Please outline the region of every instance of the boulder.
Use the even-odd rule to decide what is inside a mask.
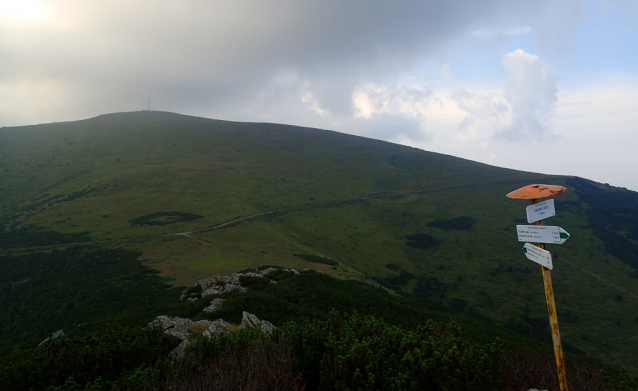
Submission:
[[[189,337],[203,329],[202,336],[210,337],[222,334],[229,334],[230,330],[233,326],[229,323],[221,319],[213,321],[208,320],[192,321],[191,319],[161,315],[147,325],[150,327],[161,327],[166,334],[176,337],[181,340],[180,344],[170,352],[169,357],[176,358],[183,356],[186,348],[190,343]]]
[[[166,334],[176,337],[183,340],[188,338],[189,330],[194,324],[192,320],[185,318],[176,317],[172,317],[164,315],[159,315],[156,319],[149,323],[148,327],[154,327],[159,326],[163,329]]]
[[[243,315],[241,323],[241,327],[247,327],[258,328],[265,333],[270,332],[276,328],[273,324],[269,322],[264,320],[260,320],[257,316],[249,313],[243,310]]]
[[[65,334],[62,329],[58,331],[53,333],[51,337],[48,337],[43,340],[38,346],[40,346],[52,339],[53,339],[64,336]]]
[[[229,334],[231,329],[233,328],[233,325],[227,322],[222,319],[217,319],[219,320],[212,321],[209,326],[206,330],[202,335],[206,337],[210,337],[219,335],[224,334]]]
[[[211,301],[210,305],[204,308],[203,311],[209,313],[216,311],[222,305],[223,301],[223,299],[217,298]]]

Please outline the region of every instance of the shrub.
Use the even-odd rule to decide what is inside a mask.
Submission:
[[[152,364],[167,355],[176,344],[175,339],[166,335],[160,329],[132,328],[112,325],[98,333],[81,337],[62,337],[50,340],[26,357],[10,362],[0,367],[0,389],[5,391],[39,390],[44,390],[50,387],[64,386],[71,389],[75,384],[79,387],[95,381],[98,377],[105,381],[113,381],[119,379],[123,372],[134,369],[142,364]]]
[[[338,262],[331,259],[315,255],[309,254],[293,254],[293,255],[302,259],[308,262],[316,263],[320,263],[332,266],[336,266],[340,264]]]
[[[286,325],[291,336],[300,368],[306,380],[309,389],[315,389],[318,384],[322,390],[474,390],[494,389],[499,386],[503,377],[504,353],[498,341],[483,348],[462,338],[459,327],[455,323],[443,324],[430,321],[413,331],[407,331],[398,327],[389,325],[371,316],[362,316],[355,313],[351,315],[334,313],[331,319],[324,321],[307,322],[300,326],[293,324]]]

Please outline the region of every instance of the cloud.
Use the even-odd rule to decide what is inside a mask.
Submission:
[[[511,124],[503,128],[495,134],[495,138],[518,141],[523,139],[532,140],[539,140],[550,134],[549,121],[553,113],[557,98],[557,85],[558,77],[554,72],[548,62],[535,55],[527,53],[520,49],[504,55],[502,63],[511,75],[506,82],[503,95],[510,107],[511,113]]]
[[[294,74],[298,76],[284,90],[300,102],[312,98],[313,106],[338,119],[351,117],[354,112],[351,96],[358,87],[367,83],[388,83],[398,74],[410,72],[424,60],[444,52],[451,42],[484,26],[490,26],[498,15],[525,19],[527,14],[537,12],[539,5],[499,0],[468,2],[461,0],[432,0],[424,2],[394,2],[357,0],[336,2],[301,2],[290,0],[274,0],[270,2],[191,0],[177,2],[141,0],[133,2],[121,0],[81,2],[66,0],[47,1],[47,19],[37,23],[1,23],[0,28],[0,83],[6,91],[18,91],[18,86],[35,85],[39,92],[36,101],[13,95],[2,98],[16,101],[18,111],[33,113],[26,117],[14,111],[0,113],[0,126],[33,118],[32,122],[75,119],[80,107],[85,105],[84,116],[109,112],[144,108],[150,95],[155,108],[225,118],[245,119],[253,108],[256,116],[262,116],[264,97],[276,89],[281,75]],[[38,113],[33,107],[45,106],[47,101],[59,102],[58,110]],[[307,113],[307,104],[293,106]],[[45,4],[34,0],[28,4]]]

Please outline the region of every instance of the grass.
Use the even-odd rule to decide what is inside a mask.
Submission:
[[[64,234],[77,234],[88,231],[93,245],[140,251],[143,263],[161,272],[160,276],[171,278],[175,285],[188,285],[210,274],[224,274],[268,263],[301,269],[312,267],[344,279],[354,279],[378,286],[374,279],[394,278],[400,273],[385,266],[393,263],[416,277],[400,287],[400,293],[411,294],[419,278],[439,280],[445,289],[444,303],[466,303],[463,310],[503,325],[509,324],[533,332],[535,327],[522,319],[525,310],[531,320],[547,318],[539,266],[524,258],[513,227],[524,219],[526,202],[507,199],[504,194],[529,183],[566,184],[569,178],[507,170],[402,146],[320,130],[269,124],[247,124],[207,120],[152,111],[103,116],[84,121],[0,130],[0,172],[4,172],[0,192],[0,215],[11,231],[29,223]],[[635,269],[614,257],[593,230],[587,206],[576,192],[569,190],[557,199],[557,215],[547,222],[561,226],[573,235],[565,244],[548,248],[555,254],[553,277],[563,340],[598,357],[637,370],[638,352],[627,347],[638,339],[638,299],[625,291],[636,292]],[[140,226],[129,222],[137,217],[176,211],[204,216],[195,220]],[[439,246],[424,249],[407,246],[405,237],[416,234],[431,235],[442,242]],[[250,218],[222,228],[180,236],[158,236],[203,229],[264,212],[277,212]],[[339,262],[338,266],[306,262],[293,254],[310,254]],[[444,222],[459,223],[459,218],[466,218],[466,230],[448,229]],[[64,202],[71,194],[84,195]],[[574,322],[564,322],[566,312]],[[622,293],[624,301],[613,300]]]

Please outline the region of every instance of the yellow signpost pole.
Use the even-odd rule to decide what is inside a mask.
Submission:
[[[555,303],[550,269],[541,265],[545,291],[545,295],[546,299],[553,344],[560,386],[560,391],[568,391],[567,379],[560,336]],[[545,243],[538,243],[538,247],[542,249],[546,249]],[[544,225],[541,219],[534,224],[539,225]],[[538,199],[533,199],[532,204],[538,203]]]
[[[550,324],[560,387],[560,391],[568,391],[567,379],[561,343],[552,283],[550,269],[541,265]],[[566,187],[549,185],[530,185],[507,194],[507,197],[518,199],[531,199],[531,204],[537,204],[540,198],[553,196],[563,193],[566,189]],[[545,243],[538,243],[538,247],[545,250],[546,246]],[[534,225],[543,226],[542,220],[537,220]]]

